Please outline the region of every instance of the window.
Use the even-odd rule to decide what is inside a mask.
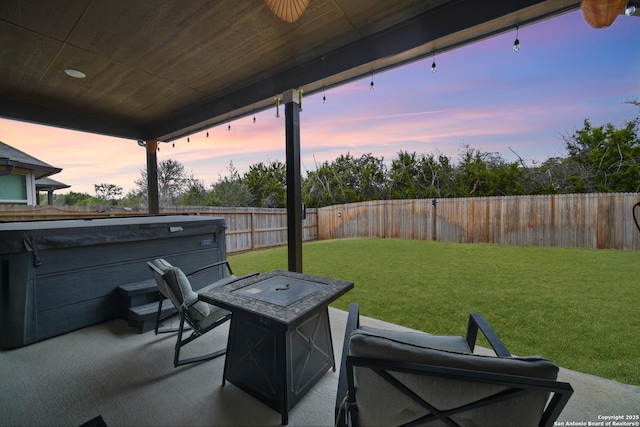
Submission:
[[[28,203],[27,178],[25,175],[19,175],[12,174],[8,175],[0,175],[0,203]]]

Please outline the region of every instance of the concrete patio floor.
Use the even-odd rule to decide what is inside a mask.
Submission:
[[[0,352],[0,426],[78,426],[100,414],[110,426],[154,425],[261,426],[280,425],[280,415],[231,384],[222,386],[223,357],[199,364],[176,368],[172,366],[174,335],[155,336],[152,332],[140,334],[121,320],[113,320],[56,337],[24,347]],[[569,426],[611,421],[613,416],[623,416],[619,421],[631,423],[610,425],[640,425],[637,420],[624,420],[625,416],[637,416],[640,412],[640,388],[561,368],[559,380],[571,383],[575,392],[555,425]],[[289,412],[289,426],[330,426],[334,424],[334,405],[339,372],[330,372]],[[195,354],[225,345],[228,327],[224,326],[195,341],[185,349]],[[329,309],[337,363],[340,356],[347,313],[341,310]],[[380,327],[398,327],[362,316],[360,323]]]

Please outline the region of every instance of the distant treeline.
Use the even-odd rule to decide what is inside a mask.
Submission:
[[[517,155],[518,161],[508,162],[497,152],[482,152],[468,146],[463,147],[457,162],[441,154],[420,154],[402,151],[387,166],[382,158],[368,153],[357,158],[348,153],[341,155],[333,161],[320,164],[302,179],[303,199],[308,207],[321,207],[337,204],[375,200],[554,194],[606,192],[640,192],[640,164],[639,117],[618,128],[611,124],[595,127],[585,118],[583,128],[564,138],[567,156],[550,158],[540,164],[529,164]],[[247,173],[240,175],[231,162],[228,168],[229,175],[206,187],[204,182],[186,173],[180,162],[170,159],[159,163],[158,171],[159,191],[162,206],[219,206],[286,207],[286,165],[279,161],[251,165]],[[102,204],[145,207],[147,203],[147,186],[146,171],[142,169],[140,178],[135,181],[136,187],[123,196],[121,187],[107,183],[95,184],[95,196],[75,192],[54,196],[55,205]],[[637,101],[629,102],[640,107]]]

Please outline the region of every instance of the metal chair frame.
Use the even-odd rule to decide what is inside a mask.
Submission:
[[[352,304],[347,322],[336,404],[336,426],[358,426],[357,393],[354,382],[354,367],[360,367],[370,369],[414,401],[426,409],[430,413],[403,425],[411,426],[439,420],[450,426],[458,426],[451,416],[484,406],[504,401],[527,393],[541,390],[550,393],[551,397],[543,411],[539,426],[552,426],[564,408],[573,392],[570,384],[557,381],[528,377],[413,363],[404,363],[372,358],[355,357],[348,354],[349,340],[352,331],[359,327],[358,304]],[[390,374],[392,371],[500,385],[507,388],[491,396],[448,410],[441,410],[424,400],[395,377]],[[478,330],[480,330],[499,357],[512,357],[507,349],[480,314],[474,313],[470,315],[466,339],[470,349],[474,350]]]
[[[199,301],[195,300],[189,304],[184,304],[180,307],[175,307],[175,311],[166,315],[162,316],[162,305],[167,296],[158,291],[159,297],[155,328],[155,334],[178,332],[177,336],[174,355],[174,367],[213,359],[226,354],[226,347],[217,351],[203,355],[180,360],[180,352],[181,348],[213,329],[219,326],[231,318],[231,313],[228,313],[218,319],[213,323],[204,328],[200,328],[200,323],[191,318],[187,309]],[[211,268],[218,267],[224,264],[229,272],[229,276],[214,282],[222,286],[252,275],[256,275],[259,273],[253,273],[239,277],[234,276],[230,265],[226,259],[200,268],[186,275],[188,278],[196,274]],[[160,325],[164,322],[179,315],[179,327],[160,329]],[[165,274],[152,263],[146,262],[152,271],[158,274],[166,281]],[[191,335],[183,339],[184,332],[192,330]]]

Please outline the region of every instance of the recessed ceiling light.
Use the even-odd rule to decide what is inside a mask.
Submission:
[[[65,69],[64,72],[71,77],[81,79],[86,77],[86,74],[78,70],[67,68],[69,69]]]

